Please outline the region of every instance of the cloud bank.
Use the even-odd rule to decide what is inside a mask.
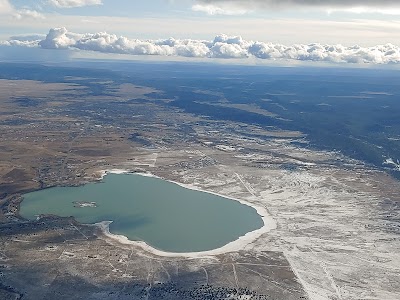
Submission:
[[[236,14],[245,13],[261,9],[267,10],[288,9],[296,9],[300,8],[311,9],[309,8],[323,9],[329,11],[348,11],[358,13],[374,12],[392,14],[400,14],[400,4],[398,0],[196,0],[192,8],[195,11],[201,11],[210,14]]]
[[[240,36],[217,35],[212,41],[187,39],[174,39],[146,40],[132,39],[103,32],[82,34],[70,32],[65,28],[52,28],[44,39],[39,36],[25,37],[14,37],[7,41],[0,43],[1,45],[27,47],[37,47],[47,49],[70,49],[120,54],[139,55],[174,56],[186,57],[209,58],[239,59],[252,58],[275,60],[288,60],[345,63],[395,64],[400,63],[400,47],[390,44],[368,47],[354,46],[348,47],[341,45],[325,45],[316,43],[310,44],[297,44],[289,46],[273,43],[243,40]]]
[[[68,8],[79,7],[95,5],[100,5],[102,4],[102,0],[48,0],[49,3],[54,6],[61,8]]]

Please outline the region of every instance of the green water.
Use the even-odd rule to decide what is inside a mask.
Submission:
[[[33,219],[40,214],[52,214],[60,216],[74,216],[80,223],[94,223],[102,221],[114,221],[110,226],[110,232],[123,235],[132,240],[141,240],[158,249],[171,252],[192,252],[210,250],[220,247],[251,231],[258,229],[263,226],[263,221],[254,208],[250,207],[229,199],[208,193],[191,190],[157,178],[147,177],[135,174],[108,174],[101,183],[92,183],[77,187],[57,187],[25,194],[20,212],[23,217]],[[75,207],[73,202],[96,202],[97,207]]]

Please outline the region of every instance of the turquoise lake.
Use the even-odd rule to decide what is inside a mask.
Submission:
[[[161,179],[133,174],[108,174],[100,183],[91,183],[77,187],[56,187],[25,194],[20,211],[21,216],[30,219],[35,219],[38,214],[51,214],[61,216],[74,216],[79,222],[87,224],[103,221],[114,221],[110,225],[110,232],[126,236],[131,240],[141,240],[157,249],[170,252],[193,252],[211,250],[221,247],[247,233],[260,228],[264,225],[262,218],[255,209],[230,199],[204,192],[191,190]],[[80,207],[75,203],[85,203],[95,202],[97,207]]]

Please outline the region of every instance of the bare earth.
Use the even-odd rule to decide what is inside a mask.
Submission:
[[[292,145],[291,141],[304,142],[305,136],[298,132],[265,129],[252,125],[230,122],[220,122],[184,113],[170,106],[160,96],[155,101],[150,95],[161,92],[149,88],[126,85],[109,88],[112,97],[89,95],[83,86],[58,83],[43,83],[35,81],[0,80],[0,221],[0,299],[322,299],[400,299],[400,243],[397,211],[400,198],[400,183],[384,173],[333,152],[316,151]],[[124,245],[107,236],[95,227],[78,224],[71,218],[63,219],[47,216],[35,221],[22,220],[18,214],[21,193],[57,185],[75,185],[97,180],[104,169],[121,169],[137,172],[146,172],[193,187],[243,200],[266,209],[278,226],[235,252],[193,258],[158,256],[138,245]],[[266,139],[250,137],[246,132],[255,132]],[[257,107],[242,109],[254,111]]]

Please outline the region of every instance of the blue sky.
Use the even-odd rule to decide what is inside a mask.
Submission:
[[[390,43],[397,46],[400,39],[400,0],[327,0],[323,1],[307,0],[150,0],[142,1],[124,0],[0,0],[0,40],[4,41],[14,36],[40,34],[44,36],[53,28],[65,27],[69,33],[63,36],[64,41],[51,47],[58,48],[63,47],[65,40],[82,38],[73,34],[93,34],[99,32],[106,32],[131,39],[129,45],[135,39],[166,39],[170,37],[181,39],[212,40],[221,33],[230,36],[241,36],[244,40],[287,45],[316,43],[333,45],[340,44],[346,46],[358,45],[368,47]],[[389,49],[385,49],[386,53],[398,50]],[[230,56],[243,55],[236,52]],[[76,47],[69,42],[68,47]]]

